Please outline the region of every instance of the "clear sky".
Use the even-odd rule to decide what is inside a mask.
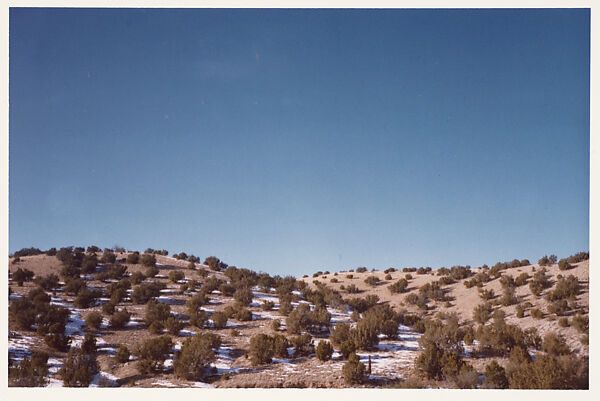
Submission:
[[[365,267],[480,265],[516,258],[536,260],[548,252],[562,257],[589,248],[589,73],[590,13],[584,10],[181,10],[10,9],[10,123],[9,251],[32,246],[44,249],[72,245],[124,246],[129,249],[155,248],[204,256],[216,255],[229,264],[282,275]]]

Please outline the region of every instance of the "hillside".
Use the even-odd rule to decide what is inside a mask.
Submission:
[[[508,354],[521,343],[532,356],[553,355],[553,349],[567,346],[578,358],[566,361],[563,351],[556,353],[556,363],[569,365],[582,379],[590,350],[585,340],[589,307],[589,259],[573,262],[568,270],[560,270],[557,263],[542,268],[539,264],[439,271],[361,271],[335,272],[296,279],[256,273],[226,265],[212,257],[201,264],[162,255],[70,249],[54,255],[40,254],[10,259],[9,356],[17,366],[35,351],[48,353],[48,380],[34,381],[34,385],[63,386],[68,373],[59,370],[94,339],[97,348],[84,355],[97,361],[97,371],[90,376],[91,386],[158,387],[491,387],[491,379],[482,379],[491,361],[497,361],[510,378],[511,361]],[[453,334],[457,371],[434,377],[415,367],[415,359],[427,351],[434,324]],[[504,311],[505,317],[493,317],[484,327],[518,328],[506,350],[503,340],[490,340],[474,320],[473,309],[484,302],[479,292],[493,289],[487,300],[491,309]],[[350,379],[344,367],[352,350],[367,370],[356,380]],[[578,279],[575,291],[549,302],[549,295],[571,275]],[[158,354],[139,348],[145,341],[167,335],[170,339]],[[533,295],[529,285],[537,272],[547,280],[539,296]],[[62,328],[46,321],[60,315],[60,306],[69,309]],[[191,373],[182,368],[189,355],[196,355],[199,368]],[[210,340],[198,355],[189,352],[195,339],[199,345],[202,337]],[[514,304],[503,305],[503,281],[510,289]],[[331,340],[334,346],[330,358],[316,358]],[[407,284],[394,294],[387,287],[405,278]],[[525,273],[529,276],[521,286],[510,281]],[[29,309],[36,309],[37,317],[25,320]],[[26,385],[26,380],[17,381],[13,372],[11,385]],[[70,336],[70,344],[55,345],[64,336]],[[89,324],[94,314],[100,318],[98,327]],[[58,283],[39,279],[56,274]],[[122,346],[132,353],[122,361]],[[523,317],[517,317],[518,306],[525,306]],[[531,317],[536,308],[542,312],[541,318]],[[481,283],[466,288],[471,279]],[[352,334],[343,335],[344,323]],[[545,338],[550,332],[560,336]],[[151,368],[143,364],[152,360]]]

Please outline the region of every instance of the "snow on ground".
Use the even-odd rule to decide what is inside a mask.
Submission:
[[[9,296],[9,300],[13,300],[18,299],[22,297],[20,294],[10,294]]]
[[[24,357],[28,357],[31,353],[30,346],[34,345],[34,341],[33,337],[18,335],[16,335],[9,333],[8,344],[8,352],[11,357],[16,361],[20,362]]]
[[[49,359],[48,357],[48,362],[49,371],[48,369],[49,375],[53,375],[57,374],[60,369],[62,368],[63,362],[63,361],[58,359],[54,357],[50,357]]]
[[[165,296],[162,295],[157,298],[157,301],[163,303],[171,305],[178,304],[180,304],[182,301],[166,296]]]
[[[215,387],[207,383],[201,382],[193,382],[193,387],[200,388],[213,388]]]
[[[401,324],[399,327],[399,334],[397,340],[382,340],[377,346],[378,351],[370,352],[358,352],[357,354],[360,358],[361,362],[368,366],[369,355],[371,359],[372,376],[377,377],[401,377],[404,370],[411,366],[418,353],[419,348],[418,341],[420,334]]]
[[[104,353],[112,355],[116,355],[116,346],[111,344],[106,343],[106,342],[103,338],[99,337],[96,338],[97,352],[100,353]]]
[[[94,376],[91,383],[90,383],[89,387],[118,387],[117,377],[109,373],[101,371]],[[99,382],[102,380],[104,383]]]
[[[158,380],[152,383],[152,385],[153,385],[165,387],[179,387],[179,386],[169,381],[165,380]]]
[[[213,364],[216,369],[218,374],[222,374],[238,372],[241,369],[238,367],[232,367],[233,359],[232,355],[233,347],[223,345],[217,350],[216,354],[217,358]]]
[[[54,378],[48,378],[48,382],[46,385],[46,387],[55,388],[60,387],[64,387],[64,383],[62,380]]]
[[[125,324],[125,327],[135,327],[143,325],[143,321],[141,319],[135,318],[131,318],[131,320]]]
[[[279,298],[275,296],[262,293],[253,292],[253,296],[254,298],[258,298],[260,303],[262,303],[262,301],[270,301],[276,303],[274,304],[278,304],[279,302]]]

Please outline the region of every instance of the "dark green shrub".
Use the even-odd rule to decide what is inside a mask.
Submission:
[[[116,304],[115,302],[110,301],[105,303],[102,306],[102,312],[107,315],[111,315],[115,312]]]
[[[92,291],[87,288],[82,288],[78,293],[74,301],[74,305],[79,308],[85,309],[90,307],[101,294],[97,291]]]
[[[185,277],[184,273],[178,270],[170,271],[168,276],[170,281],[174,283],[176,283],[181,280],[185,278]]]
[[[363,281],[367,284],[371,286],[376,286],[378,285],[380,280],[375,276],[369,276]]]
[[[103,319],[101,314],[98,312],[94,311],[90,313],[85,317],[86,326],[90,329],[93,330],[98,330],[100,327]]]
[[[163,330],[164,330],[164,326],[163,322],[159,321],[153,321],[148,327],[148,331],[153,334],[157,335],[162,334]]]
[[[530,277],[525,271],[518,276],[517,277],[514,282],[517,287],[518,287],[522,286],[526,284]]]
[[[279,334],[277,334],[272,337],[273,339],[273,347],[274,355],[279,358],[289,358],[288,350],[287,350],[290,344],[286,337]]]
[[[484,324],[491,318],[492,308],[492,306],[488,303],[484,303],[475,307],[473,311],[473,318],[477,323]]]
[[[307,333],[300,335],[291,337],[290,340],[291,345],[293,345],[295,351],[294,353],[294,357],[306,356],[310,356],[314,351],[314,347],[312,337]]]
[[[116,261],[116,257],[115,253],[111,250],[109,249],[105,249],[102,255],[101,259],[102,263],[109,264],[109,263],[113,263]]]
[[[142,283],[134,288],[132,292],[131,297],[132,301],[136,304],[145,304],[151,299],[159,296],[161,290],[165,288],[165,283],[151,282],[149,283]]]
[[[567,317],[563,317],[558,320],[559,327],[569,327],[569,319]]]
[[[562,299],[555,301],[550,304],[547,309],[550,314],[556,314],[557,316],[561,316],[565,314],[569,309],[568,303],[565,299]]]
[[[251,362],[254,366],[267,363],[271,363],[274,352],[274,339],[268,335],[262,334],[257,334],[250,339],[250,345],[248,350],[248,354]]]
[[[495,296],[493,289],[480,289],[479,294],[480,298],[484,300],[490,300],[494,298]]]
[[[205,375],[206,369],[216,358],[213,349],[214,342],[212,338],[206,337],[199,334],[196,336],[186,339],[182,346],[181,350],[176,352],[174,358],[174,370],[177,377],[187,380],[202,380]]]
[[[342,370],[345,382],[349,384],[359,384],[363,383],[365,374],[365,365],[360,362],[360,358],[354,353],[349,355],[348,360],[343,366]]]
[[[568,259],[561,259],[558,264],[559,269],[562,271],[567,270],[572,268],[572,265],[566,260]]]
[[[156,372],[161,372],[163,367],[164,362],[170,353],[173,345],[170,337],[166,335],[149,339],[138,345],[135,351],[135,353],[138,358],[137,368],[141,374],[146,374]]]
[[[542,350],[548,354],[557,356],[560,355],[567,355],[571,353],[571,351],[566,342],[563,336],[556,334],[552,332],[548,332],[544,337],[542,345]]]
[[[36,284],[45,290],[52,290],[58,288],[59,284],[59,277],[55,274],[51,273],[53,274],[47,274],[49,275],[43,277],[41,276],[35,277],[34,282]]]
[[[236,301],[243,305],[248,305],[252,302],[253,294],[252,296],[252,291],[247,287],[242,287],[238,289],[237,289],[234,294],[233,296]]]
[[[549,292],[546,297],[547,300],[552,301],[560,300],[565,299],[573,299],[579,294],[580,288],[580,284],[578,279],[574,275],[570,275],[567,277],[560,277],[557,282],[555,286],[553,291]]]
[[[14,272],[12,273],[12,277],[13,281],[17,282],[19,286],[22,286],[24,281],[30,281],[34,278],[34,274],[31,270],[19,268]]]
[[[142,273],[138,271],[137,271],[133,273],[132,274],[129,278],[131,284],[137,285],[141,283],[145,278],[145,275]]]
[[[62,380],[65,387],[88,387],[92,380],[94,375],[99,371],[95,355],[86,353],[79,349],[71,349],[68,353],[64,360],[62,368],[60,369],[58,373]]]
[[[131,253],[127,256],[126,261],[126,263],[131,264],[138,264],[140,259],[140,256],[138,251]]]
[[[216,329],[221,329],[225,328],[227,324],[228,318],[226,314],[222,312],[214,312],[211,317],[214,325],[215,330]]]
[[[572,318],[572,326],[576,328],[580,333],[588,333],[589,329],[589,317],[587,316],[577,315]]]
[[[389,291],[393,294],[397,293],[401,293],[405,292],[408,286],[408,281],[405,279],[401,279],[396,282],[395,283],[388,286]]]
[[[123,328],[130,320],[131,314],[128,312],[126,308],[123,308],[123,309],[117,312],[116,312],[110,317],[109,322],[109,326],[116,329]]]
[[[151,299],[146,305],[145,312],[145,321],[148,326],[155,322],[163,323],[169,318],[170,312],[170,306],[167,304],[160,303]]]
[[[126,345],[122,344],[117,351],[115,356],[115,360],[120,363],[125,363],[129,361],[131,353]]]
[[[43,387],[46,383],[46,377],[48,374],[48,367],[47,363],[48,359],[48,353],[34,351],[30,357],[24,357],[20,364],[13,367],[9,367],[9,387]]]
[[[261,309],[265,311],[271,310],[275,306],[274,302],[266,300],[264,300],[261,305]]]
[[[84,353],[89,354],[93,354],[95,353],[97,349],[96,342],[96,337],[90,333],[86,333],[82,342],[81,349]]]
[[[151,278],[155,277],[159,272],[159,269],[155,266],[148,266],[145,271],[144,276],[147,278]]]
[[[172,316],[170,316],[164,321],[164,325],[168,332],[173,335],[178,335],[179,331],[184,328],[184,323]]]
[[[523,318],[524,316],[525,309],[524,308],[522,305],[517,305],[516,310],[516,316],[519,318]]]
[[[504,389],[508,388],[508,381],[505,369],[501,366],[494,360],[486,365],[484,374],[485,376],[485,388]]]
[[[216,256],[210,256],[205,259],[204,264],[208,266],[211,270],[216,271],[221,271],[227,268],[229,266],[228,265],[219,260]]]
[[[333,348],[329,342],[327,341],[320,341],[316,348],[316,355],[318,359],[322,361],[326,361],[330,360],[333,353]]]
[[[147,254],[145,253],[140,257],[139,262],[143,265],[149,267],[155,267],[156,263],[156,258],[154,254]]]
[[[278,319],[274,319],[271,323],[271,329],[274,331],[278,331],[281,325],[281,321]]]

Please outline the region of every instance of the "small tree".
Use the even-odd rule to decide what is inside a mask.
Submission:
[[[365,371],[365,365],[360,362],[360,358],[354,353],[350,354],[347,362],[343,366],[342,370],[345,382],[349,384],[359,384],[364,381]]]
[[[176,283],[181,280],[185,278],[185,277],[184,273],[178,270],[170,271],[168,276],[171,282]]]
[[[274,342],[273,338],[267,335],[263,334],[257,334],[250,339],[250,345],[248,350],[248,354],[251,362],[254,366],[271,362],[274,354]]]
[[[316,348],[316,355],[318,359],[322,361],[326,361],[330,360],[333,353],[333,348],[331,345],[329,341],[320,341]]]
[[[138,346],[135,352],[139,359],[137,367],[140,372],[144,374],[163,371],[162,370],[165,360],[171,351],[172,345],[172,339],[167,335],[149,339]]]
[[[94,375],[98,372],[98,367],[95,355],[83,352],[81,349],[71,349],[64,360],[62,368],[59,371],[59,375],[63,381],[66,387],[88,387],[92,380]]]
[[[222,329],[226,327],[228,319],[226,314],[222,312],[214,312],[211,317],[215,328],[218,329]]]
[[[494,360],[486,365],[485,370],[485,388],[504,389],[508,388],[508,381],[505,369],[501,366]]]
[[[207,367],[215,360],[215,355],[213,349],[213,344],[212,339],[199,334],[191,338],[186,339],[182,346],[181,350],[176,352],[174,358],[174,370],[177,377],[187,380],[202,380],[205,375]]]
[[[115,356],[115,360],[120,363],[125,363],[129,361],[131,353],[126,345],[121,345],[118,350]]]

